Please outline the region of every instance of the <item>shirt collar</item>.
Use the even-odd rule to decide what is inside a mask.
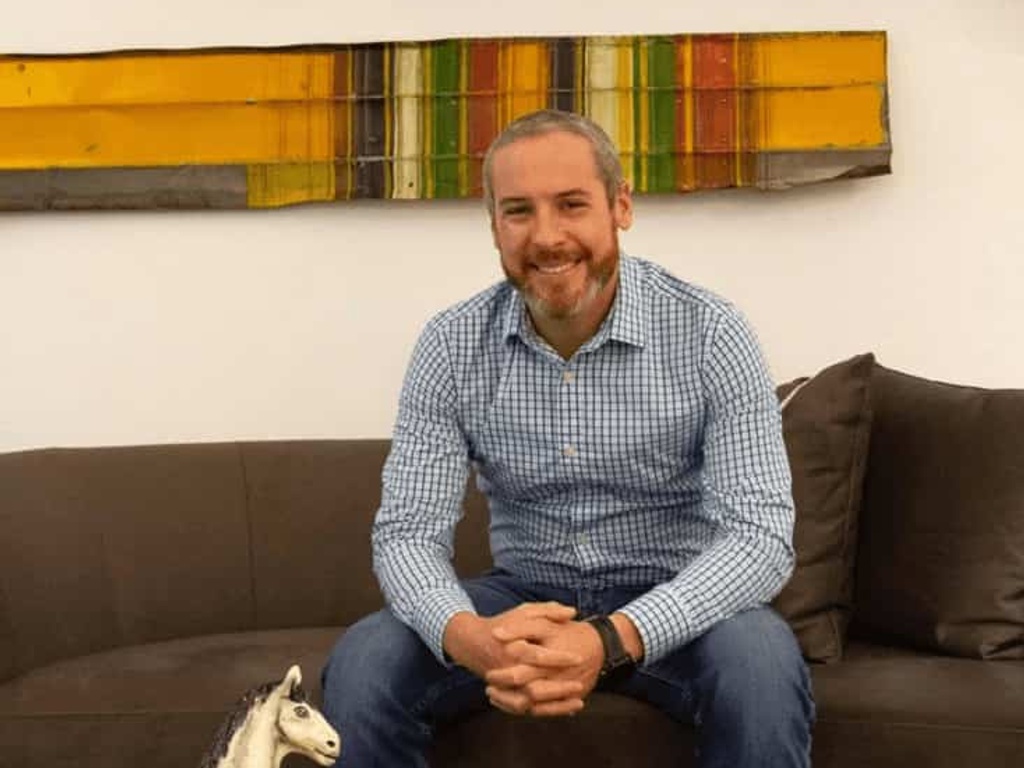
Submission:
[[[621,254],[619,266],[619,283],[613,303],[608,315],[593,338],[585,344],[584,348],[595,348],[609,339],[641,347],[645,346],[647,323],[646,311],[647,305],[644,294],[645,288],[640,266],[634,258]],[[524,340],[533,334],[524,303],[518,290],[510,285],[510,296],[504,322],[504,339],[517,336]]]

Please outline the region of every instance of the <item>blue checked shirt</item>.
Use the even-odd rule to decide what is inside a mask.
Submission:
[[[637,627],[645,647],[645,664],[652,663],[738,611],[769,601],[783,586],[793,568],[791,482],[774,388],[755,337],[739,312],[719,297],[679,280],[651,262],[622,256],[616,301],[597,333],[566,362],[535,333],[518,291],[503,282],[436,316],[426,326],[413,353],[402,390],[392,446],[383,474],[382,502],[373,529],[374,568],[387,601],[397,617],[415,630],[443,662],[442,639],[447,622],[459,611],[474,611],[452,568],[453,538],[471,465],[491,508],[491,549],[496,566],[529,581],[577,590],[622,585],[650,588],[622,609]]]

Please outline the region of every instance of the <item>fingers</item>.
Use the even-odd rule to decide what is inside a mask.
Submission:
[[[543,671],[537,667],[530,665],[521,664],[490,671],[485,676],[486,682],[491,685],[506,688],[519,688],[542,677]]]
[[[580,654],[570,651],[550,648],[523,640],[517,640],[506,645],[507,654],[518,663],[547,669],[573,667],[582,663],[583,659]]]
[[[558,716],[572,715],[583,709],[584,703],[581,697],[581,686],[573,681],[554,681],[540,680],[521,688],[510,689],[488,685],[486,692],[491,704],[504,712],[515,715]]]
[[[577,615],[577,610],[570,605],[564,605],[553,600],[542,603],[524,603],[500,615],[502,625],[515,623],[521,620],[526,622],[541,620],[560,623],[571,622]]]

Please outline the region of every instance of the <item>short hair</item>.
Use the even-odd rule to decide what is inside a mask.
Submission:
[[[484,157],[482,177],[484,202],[490,217],[494,218],[495,206],[492,179],[494,154],[500,149],[522,139],[559,131],[575,134],[586,139],[591,145],[598,174],[606,189],[609,205],[613,204],[615,198],[624,180],[623,172],[617,148],[602,127],[589,118],[578,113],[549,109],[541,109],[521,116],[509,123],[489,146]]]

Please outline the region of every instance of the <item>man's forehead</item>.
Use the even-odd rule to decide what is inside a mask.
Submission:
[[[603,187],[591,145],[585,138],[570,133],[559,131],[520,139],[497,150],[494,155],[492,180],[498,198],[544,195],[551,196],[586,192],[591,193]]]

